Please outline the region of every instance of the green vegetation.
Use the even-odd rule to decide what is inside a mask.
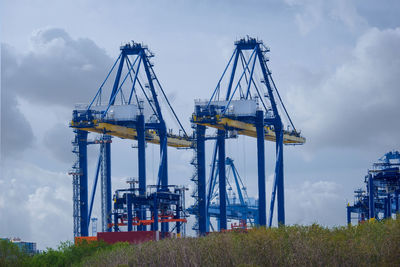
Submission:
[[[42,253],[36,255],[29,259],[29,261],[26,261],[26,265],[35,267],[48,266],[73,266],[80,265],[83,258],[93,255],[97,251],[105,251],[111,246],[102,242],[97,242],[85,243],[79,246],[74,246],[72,242],[63,242],[58,248],[57,250],[49,249]]]
[[[188,238],[177,240],[166,240],[159,242],[150,242],[137,246],[128,246],[115,250],[95,254],[82,262],[87,266],[116,266],[120,265],[137,266],[141,265],[148,266],[368,266],[400,266],[400,220],[389,220],[384,222],[365,223],[359,226],[347,227],[341,227],[330,229],[316,225],[306,226],[294,226],[266,229],[261,228],[252,230],[247,233],[222,233],[212,234],[203,238]]]
[[[159,242],[149,242],[138,245],[131,245],[124,243],[109,245],[98,243],[91,243],[75,247],[68,243],[63,243],[58,250],[49,250],[36,256],[24,258],[23,263],[14,264],[11,266],[400,266],[400,220],[387,220],[389,221],[366,223],[359,226],[341,227],[330,229],[316,225],[306,226],[292,226],[269,229],[262,228],[250,230],[246,233],[231,232],[210,234],[206,237],[163,240]]]
[[[24,262],[27,257],[26,254],[21,251],[19,247],[8,240],[2,240],[4,239],[0,240],[0,266],[21,266]]]

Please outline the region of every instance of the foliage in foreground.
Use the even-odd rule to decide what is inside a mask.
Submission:
[[[269,229],[261,228],[251,230],[247,233],[216,233],[200,238],[188,238],[165,240],[157,242],[149,242],[138,245],[130,245],[126,243],[111,245],[96,242],[73,247],[72,243],[62,243],[57,250],[49,249],[41,254],[30,257],[21,255],[14,257],[7,257],[14,262],[9,261],[7,266],[151,266],[293,266],[400,266],[400,220],[389,220],[384,222],[365,223],[359,226],[341,227],[330,229],[316,225],[306,226],[291,226]],[[8,255],[0,248],[0,256]],[[4,265],[0,261],[0,266]]]
[[[21,251],[19,247],[8,240],[0,240],[0,266],[17,266],[22,265],[27,257],[27,255],[22,251]]]
[[[71,266],[80,265],[83,258],[87,257],[96,253],[96,251],[105,251],[112,246],[102,242],[97,242],[85,243],[79,246],[74,246],[73,242],[63,242],[58,248],[57,250],[51,249],[51,248],[46,251],[36,255],[30,258],[25,263],[26,266],[38,267],[45,266]]]
[[[7,266],[13,267],[24,266],[34,267],[38,266],[79,266],[83,258],[93,255],[97,251],[105,251],[108,249],[115,249],[120,247],[125,244],[120,244],[113,246],[100,242],[85,243],[80,246],[74,246],[72,242],[64,242],[59,245],[58,249],[49,248],[44,252],[32,256],[28,255],[22,251],[14,244],[8,241],[0,240],[0,267]],[[128,247],[128,244],[124,245]]]
[[[389,220],[385,222],[366,223],[359,226],[341,227],[330,229],[316,225],[306,226],[292,226],[268,229],[262,228],[251,230],[247,233],[217,233],[201,238],[187,238],[176,240],[165,240],[158,242],[149,242],[135,246],[127,246],[111,251],[99,252],[82,262],[84,266],[116,266],[120,265],[137,266],[368,266],[400,266],[400,220]]]

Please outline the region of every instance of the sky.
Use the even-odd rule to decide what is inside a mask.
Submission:
[[[209,99],[234,48],[234,41],[247,35],[259,38],[271,49],[269,65],[282,98],[295,125],[308,140],[304,146],[284,147],[286,220],[288,224],[304,224],[317,223],[331,227],[346,224],[346,204],[353,199],[353,190],[363,185],[364,176],[371,164],[388,151],[400,149],[400,119],[398,115],[398,105],[400,98],[400,2],[395,0],[382,1],[362,0],[260,0],[238,1],[234,0],[168,1],[93,1],[6,0],[1,2],[1,166],[0,189],[0,237],[19,237],[24,240],[37,242],[39,249],[57,246],[61,241],[72,240],[72,178],[67,174],[75,159],[71,151],[72,130],[68,125],[75,103],[89,103],[119,53],[120,45],[132,40],[147,44],[156,57],[152,59],[155,71],[186,130],[191,131],[189,119],[193,110],[195,99]],[[234,159],[239,172],[247,185],[249,196],[257,197],[257,184],[255,140],[247,137],[227,141],[227,154]],[[126,187],[126,178],[137,176],[137,153],[133,142],[114,138],[112,146],[112,160],[113,190]],[[190,178],[194,170],[189,163],[194,152],[169,149],[169,175],[171,183],[194,188]],[[149,144],[147,148],[147,163],[148,183],[154,183],[158,158],[158,147]],[[273,180],[274,145],[266,142],[267,203],[269,199]],[[93,181],[93,172],[99,148],[89,146],[89,186]],[[207,144],[207,163],[210,157],[212,144]],[[98,205],[93,214],[100,217]],[[188,198],[187,205],[194,202]]]

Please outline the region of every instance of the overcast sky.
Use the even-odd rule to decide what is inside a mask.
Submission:
[[[363,178],[371,164],[389,150],[399,150],[400,121],[398,104],[400,99],[400,1],[359,0],[355,1],[332,0],[166,1],[93,1],[6,0],[1,3],[1,174],[0,181],[0,237],[20,237],[25,240],[37,242],[40,249],[57,245],[60,241],[72,240],[72,182],[67,173],[74,161],[71,151],[72,130],[67,126],[75,103],[89,103],[119,52],[119,45],[131,40],[146,43],[156,56],[153,60],[158,77],[186,129],[190,130],[189,118],[193,109],[193,100],[209,98],[233,50],[234,41],[246,35],[260,38],[271,48],[269,65],[281,94],[295,125],[307,139],[305,146],[285,147],[285,187],[287,224],[307,224],[315,222],[328,226],[344,225],[346,220],[346,203],[351,200],[354,189],[363,185]],[[256,197],[257,188],[255,140],[242,137],[228,142],[226,154],[234,158],[238,169],[248,187],[249,195]],[[114,139],[112,146],[113,190],[125,186],[125,178],[137,176],[137,151],[131,147],[133,142]],[[190,161],[193,155],[192,151],[177,151],[169,148],[169,173],[171,183],[193,187],[189,179],[193,171]],[[158,146],[147,145],[148,184],[154,183],[158,158]],[[273,144],[267,144],[267,192],[271,191],[274,155]],[[91,187],[98,147],[89,147],[89,184]],[[93,214],[99,217],[101,212],[97,208]]]

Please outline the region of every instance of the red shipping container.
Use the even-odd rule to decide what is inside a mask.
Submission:
[[[127,242],[137,244],[142,243],[147,241],[156,240],[156,232],[152,231],[137,231],[133,232],[98,232],[97,234],[97,238],[99,241],[101,240],[107,243],[112,244],[119,242]]]

